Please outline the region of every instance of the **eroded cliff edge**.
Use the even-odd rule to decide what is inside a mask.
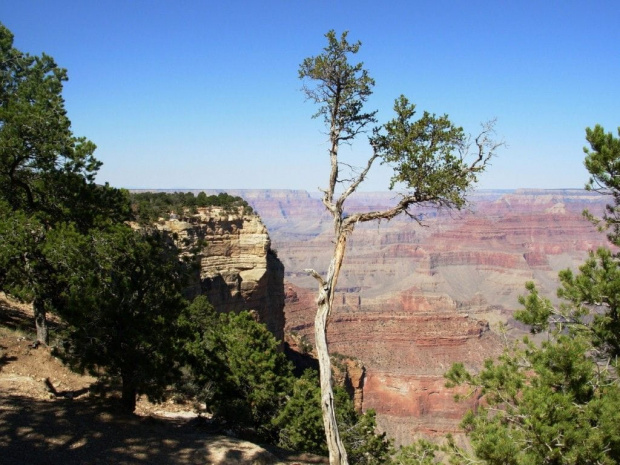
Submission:
[[[544,191],[493,191],[473,193],[470,209],[462,212],[421,211],[426,227],[421,228],[406,216],[379,224],[358,227],[350,240],[328,336],[331,352],[346,355],[361,362],[364,368],[354,387],[358,407],[376,409],[379,426],[401,444],[409,443],[420,434],[428,436],[459,432],[459,419],[472,404],[453,402],[453,392],[445,388],[443,374],[455,360],[464,362],[469,369],[477,369],[486,358],[496,356],[502,349],[502,337],[497,333],[498,323],[509,323],[512,337],[519,337],[525,329],[516,325],[512,317],[525,282],[534,279],[547,297],[554,299],[558,270],[569,267],[575,269],[590,251],[605,243],[605,238],[581,215],[584,207],[598,215],[605,206],[605,199],[593,193],[571,189]],[[333,248],[331,232],[332,223],[319,198],[302,191],[247,191],[227,191],[243,197],[261,214],[286,268],[286,329],[311,349],[313,341],[313,321],[316,308],[316,282],[302,270],[310,267],[324,274]],[[352,211],[369,211],[383,208],[395,199],[391,193],[364,193],[350,199]]]
[[[509,337],[520,337],[526,329],[516,324],[512,316],[526,281],[534,280],[543,294],[553,300],[558,283],[557,274],[560,269],[577,267],[592,249],[605,244],[605,237],[581,215],[585,208],[598,215],[604,207],[606,199],[597,194],[576,189],[554,190],[487,191],[472,193],[470,207],[460,213],[436,210],[419,210],[426,227],[418,227],[414,220],[404,216],[380,224],[359,225],[349,241],[328,335],[331,352],[345,354],[364,364],[362,409],[376,409],[378,425],[400,444],[407,444],[420,435],[428,436],[458,433],[460,420],[467,409],[475,407],[476,396],[468,397],[469,402],[454,403],[452,391],[446,389],[443,375],[454,362],[461,361],[471,370],[477,370],[486,358],[492,358],[502,351],[503,335],[499,333],[499,323],[509,324]],[[286,322],[288,331],[294,332],[310,346],[313,342],[313,322],[316,309],[316,281],[302,270],[310,267],[324,274],[332,252],[332,223],[318,196],[298,191],[238,191],[261,215],[269,229],[286,268]],[[396,200],[392,193],[362,193],[349,199],[351,211],[382,210]]]
[[[206,207],[197,209],[197,213],[179,218],[174,215],[167,219],[161,219],[157,224],[157,228],[168,233],[184,255],[190,255],[197,265],[189,293],[195,295],[204,294],[219,312],[238,312],[249,310],[256,314],[259,321],[265,324],[278,340],[282,340],[284,333],[284,267],[271,247],[271,242],[267,229],[258,215],[249,212],[242,207]]]

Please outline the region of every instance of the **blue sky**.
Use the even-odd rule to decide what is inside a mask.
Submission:
[[[237,1],[161,1],[157,0],[89,1],[13,0],[0,4],[0,21],[15,34],[15,47],[32,54],[49,53],[70,75],[63,92],[75,135],[87,137],[98,145],[97,156],[104,164],[97,179],[115,186],[133,188],[285,188],[315,191],[326,184],[328,169],[327,146],[320,121],[310,119],[316,108],[304,99],[296,72],[303,58],[320,53],[328,30],[349,30],[349,38],[363,43],[359,56],[377,82],[368,109],[378,108],[380,121],[391,119],[393,99],[404,93],[419,109],[447,115],[468,132],[475,133],[481,122],[497,117],[497,135],[508,143],[480,180],[479,188],[547,188],[582,187],[588,178],[583,165],[584,128],[598,123],[616,134],[620,121],[620,4],[616,1],[384,1],[291,0]],[[385,167],[378,167],[363,190],[386,190],[390,174]],[[363,165],[369,153],[365,143],[342,149],[347,161]]]

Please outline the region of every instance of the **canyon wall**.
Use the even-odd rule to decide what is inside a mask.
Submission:
[[[363,392],[356,393],[364,409],[375,408],[379,425],[400,443],[407,443],[417,436],[457,432],[459,421],[466,409],[475,405],[476,399],[470,398],[469,403],[457,404],[452,400],[454,392],[444,387],[443,373],[457,360],[476,370],[485,359],[501,352],[503,339],[498,330],[500,323],[509,325],[508,337],[517,337],[525,331],[511,318],[526,281],[534,280],[544,295],[555,299],[558,271],[566,267],[577,268],[589,251],[606,243],[604,236],[582,217],[584,207],[600,214],[607,198],[580,190],[521,190],[476,192],[472,194],[470,208],[461,212],[421,209],[415,213],[424,226],[403,215],[391,221],[358,226],[351,237],[338,285],[336,305],[328,332],[330,351],[354,357],[364,365],[364,378],[356,382]],[[317,283],[302,270],[310,267],[325,274],[332,252],[331,220],[318,196],[302,191],[244,191],[227,191],[243,197],[256,209],[269,229],[273,244],[285,268],[286,330],[312,343]],[[351,198],[348,207],[352,212],[384,209],[398,199],[394,193],[361,193]]]
[[[160,221],[157,225],[159,229],[167,231],[184,254],[191,255],[198,265],[190,292],[194,295],[201,294],[206,295],[217,310],[221,312],[237,312],[249,310],[255,313],[259,321],[264,322],[277,339],[283,340],[284,332],[284,267],[271,248],[271,241],[266,228],[258,215],[245,213],[242,207],[236,208],[207,207],[198,209],[197,214],[180,219],[176,218]]]

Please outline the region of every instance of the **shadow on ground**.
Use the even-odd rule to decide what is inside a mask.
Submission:
[[[138,464],[268,464],[279,463],[278,459],[270,453],[252,444],[222,436],[213,436],[200,431],[186,423],[142,417],[114,414],[87,400],[61,400],[48,401],[16,396],[0,396],[0,456],[3,464],[57,464],[61,463],[82,464]]]
[[[3,304],[0,300],[0,326],[6,327],[12,330],[32,330],[34,327],[34,320],[31,320],[25,317],[24,312]]]

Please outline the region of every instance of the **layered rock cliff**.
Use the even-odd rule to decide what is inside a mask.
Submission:
[[[198,209],[196,214],[181,219],[174,218],[160,221],[157,226],[161,230],[167,231],[181,250],[195,259],[198,265],[191,293],[206,295],[217,310],[221,312],[239,312],[245,310],[253,311],[257,316],[279,340],[283,340],[284,322],[284,267],[271,248],[271,241],[266,228],[258,215],[246,212],[242,207],[236,208],[207,207]]]
[[[472,404],[456,404],[452,399],[454,393],[444,387],[443,374],[454,361],[463,361],[468,368],[475,369],[487,358],[498,354],[502,347],[497,328],[499,323],[513,323],[512,316],[526,281],[534,280],[543,294],[553,299],[557,285],[557,271],[567,267],[576,268],[584,259],[588,251],[606,243],[605,238],[580,214],[585,207],[598,214],[607,199],[581,190],[525,191],[474,192],[470,209],[461,213],[427,210],[418,211],[425,228],[405,216],[378,224],[360,225],[350,239],[328,335],[331,352],[352,356],[366,367],[355,384],[358,405],[376,410],[379,425],[400,443],[407,443],[420,434],[440,434],[457,431],[460,418]],[[333,247],[331,231],[332,223],[319,198],[302,191],[228,191],[242,196],[259,212],[270,231],[273,242],[286,269],[286,328],[312,343],[317,283],[302,270],[311,268],[325,274]],[[364,193],[351,198],[349,208],[353,211],[383,209],[398,199],[392,193]],[[523,329],[513,324],[511,334],[518,336]]]
[[[599,213],[606,199],[581,190],[534,191],[525,190],[474,193],[469,211],[458,213],[420,209],[425,228],[406,217],[357,228],[351,238],[341,275],[335,309],[328,331],[330,350],[358,358],[366,368],[363,383],[363,409],[376,409],[378,424],[400,443],[407,443],[420,434],[440,434],[457,431],[460,418],[472,404],[455,404],[452,392],[444,387],[443,373],[456,361],[462,361],[468,368],[477,369],[486,358],[497,355],[503,347],[497,331],[499,323],[513,323],[512,316],[526,281],[534,280],[545,295],[554,299],[558,270],[568,267],[577,268],[589,250],[605,244],[605,238],[581,216],[584,207]],[[274,225],[272,236],[286,268],[286,328],[312,341],[316,292],[314,280],[302,272],[307,267],[325,273],[333,249],[330,218],[323,210],[319,198],[297,191],[278,191],[256,198],[242,194],[258,210],[268,226]],[[348,207],[355,211],[382,209],[395,200],[393,193],[359,194]],[[517,337],[522,329],[513,324],[511,333]]]

